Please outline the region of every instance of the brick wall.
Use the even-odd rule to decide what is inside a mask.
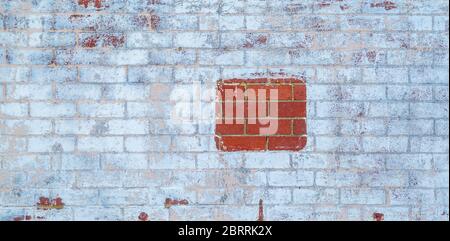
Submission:
[[[375,220],[449,220],[449,66],[449,7],[446,0],[277,0],[39,0],[0,0],[0,220]],[[218,151],[215,142],[215,88],[220,79],[292,78],[305,80],[307,92],[307,145],[300,151],[228,152]],[[200,107],[195,109],[193,98]]]

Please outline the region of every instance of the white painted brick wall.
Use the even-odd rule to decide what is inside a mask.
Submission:
[[[141,212],[147,213],[150,220],[257,220],[259,200],[263,200],[265,220],[373,220],[373,213],[382,213],[385,220],[449,220],[449,92],[448,43],[449,35],[448,2],[444,0],[345,0],[341,1],[297,0],[225,0],[191,1],[187,0],[127,1],[102,0],[100,9],[91,0],[86,7],[77,0],[0,1],[0,221],[27,216],[49,220],[137,220]],[[307,81],[308,98],[307,107],[308,145],[300,152],[253,152],[221,153],[216,150],[214,139],[214,106],[215,84],[219,79],[275,77],[302,77]],[[175,123],[170,119],[174,110],[188,110],[193,87],[198,81],[202,89],[203,119],[201,123]],[[61,210],[40,210],[39,197],[62,198],[65,205]],[[186,201],[187,205],[166,206],[167,198]]]

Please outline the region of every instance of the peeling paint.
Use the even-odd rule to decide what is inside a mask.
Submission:
[[[164,206],[165,208],[169,208],[173,206],[180,206],[187,205],[189,204],[188,200],[184,199],[175,199],[167,198],[165,201]]]

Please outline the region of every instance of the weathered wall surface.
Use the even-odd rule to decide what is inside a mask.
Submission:
[[[0,0],[0,220],[257,220],[374,220],[449,220],[449,66],[449,10],[447,0],[277,0]],[[213,103],[215,83],[221,79],[243,78],[292,77],[305,79],[307,84],[307,123],[308,143],[301,152],[218,152],[214,142],[214,109],[208,103]],[[173,110],[187,111],[195,85],[201,86],[202,121],[181,124],[173,121]]]

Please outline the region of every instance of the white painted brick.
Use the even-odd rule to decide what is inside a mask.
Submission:
[[[295,204],[337,204],[339,201],[339,193],[337,189],[308,189],[303,188],[299,189],[295,189],[293,193],[293,199]]]
[[[3,127],[4,128],[0,128],[0,134],[16,135],[20,136],[25,135],[46,135],[52,133],[52,122],[45,120],[5,120],[4,122],[0,122]]]
[[[78,144],[77,146],[79,151],[84,152],[118,152],[123,151],[123,138],[121,137],[82,137],[78,138]]]
[[[348,187],[359,186],[361,182],[361,179],[359,174],[358,173],[350,172],[345,172],[339,171],[337,172],[316,172],[315,179],[315,184],[320,187]]]
[[[100,204],[104,206],[123,205],[127,204],[134,205],[143,205],[147,203],[148,198],[146,194],[146,189],[105,189],[100,191],[99,198]]]
[[[17,156],[4,159],[3,164],[3,168],[7,170],[37,170],[35,169],[42,170],[50,170],[51,166],[51,161],[50,156],[46,155],[24,155],[20,156]]]
[[[132,118],[137,117],[141,117],[162,118],[169,118],[170,114],[170,112],[169,105],[165,103],[161,102],[127,102],[127,106],[126,106],[128,114],[128,116]]]
[[[125,147],[127,151],[132,152],[144,152],[153,151],[157,152],[162,151],[168,151],[170,147],[171,140],[170,136],[154,136],[150,137],[127,137],[125,140]]]
[[[367,152],[388,152],[386,153],[395,152],[406,152],[408,147],[408,138],[406,137],[365,137],[364,139],[363,137],[363,142],[364,150]]]
[[[415,189],[395,189],[389,192],[391,203],[393,205],[410,205],[416,203],[426,203],[431,204],[435,203],[434,192],[433,190]]]
[[[74,104],[72,103],[48,103],[36,102],[30,104],[30,115],[33,117],[71,117],[75,115],[76,113],[76,108]]]
[[[106,124],[106,128],[109,129],[105,132],[111,135],[135,135],[146,134],[149,132],[148,129],[148,121],[146,120],[135,120],[132,119],[128,120],[114,120],[108,121]]]
[[[152,154],[149,158],[149,168],[152,169],[194,169],[196,165],[195,164],[195,156],[191,154],[187,155],[167,154]]]
[[[28,105],[24,103],[0,103],[0,116],[19,117],[23,117],[28,115]]]
[[[433,134],[434,130],[434,124],[432,120],[391,120],[393,121],[389,121],[388,130],[388,135],[429,135]]]
[[[126,69],[124,68],[97,67],[95,69],[84,67],[83,68],[79,68],[80,74],[80,81],[82,82],[95,83],[119,83],[126,82],[127,79],[126,74]]]
[[[423,136],[425,137],[415,137],[411,138],[411,147],[413,151],[418,152],[424,152],[443,153],[448,153],[449,151],[449,140],[448,136],[446,137],[429,137]]]
[[[201,169],[212,169],[219,168],[223,169],[232,168],[238,168],[243,167],[243,156],[242,154],[230,153],[218,153],[212,152],[210,153],[199,153],[197,156],[197,167]]]
[[[82,116],[87,117],[123,117],[124,115],[124,106],[123,104],[111,103],[84,103],[79,105],[79,111]]]
[[[210,138],[203,136],[177,136],[179,137],[175,137],[172,141],[172,151],[178,151],[197,152],[204,152],[209,150],[209,148]]]
[[[449,173],[446,171],[441,172],[429,171],[414,171],[410,173],[410,177],[411,181],[410,182],[411,186],[413,186],[419,188],[448,188],[449,186]]]
[[[78,84],[69,85],[71,84],[65,84],[63,85],[58,85],[56,88],[56,97],[57,99],[66,100],[100,100],[102,94],[101,85]]]
[[[147,169],[148,164],[148,160],[147,155],[143,154],[129,154],[122,153],[120,154],[102,154],[101,161],[102,169],[107,170],[140,170]]]
[[[46,221],[91,220],[121,220],[138,221],[141,212],[147,213],[150,220],[257,220],[260,200],[263,200],[264,220],[327,221],[372,221],[375,213],[382,213],[387,221],[449,221],[448,75],[448,0],[407,0],[385,1],[376,0],[302,1],[232,0],[188,1],[171,0],[103,1],[99,9],[92,0],[86,7],[75,0],[45,1],[0,1],[0,177],[0,220],[29,215],[35,220],[42,216]],[[297,78],[305,80],[307,91],[307,145],[302,151],[238,152],[218,152],[215,142],[215,91],[218,80],[241,79],[249,81],[260,78]],[[65,207],[61,210],[36,210],[39,197],[62,197]],[[175,119],[176,112],[184,116],[199,115],[199,122],[178,123]],[[197,85],[200,89],[198,96],[203,108],[193,111],[191,101]],[[164,208],[166,198],[187,200],[189,204]]]
[[[447,120],[436,120],[435,126],[435,130],[437,135],[449,135],[449,121]]]
[[[290,166],[290,156],[286,153],[278,153],[274,152],[269,154],[263,153],[248,153],[244,154],[245,162],[245,166],[248,168],[289,168]]]
[[[21,152],[25,152],[27,149],[27,140],[26,138],[22,138],[7,136],[2,136],[4,135],[0,136],[0,152],[8,153]]]
[[[376,172],[371,172],[363,173],[362,176],[362,181],[363,185],[371,187],[401,187],[408,186],[408,185],[410,181],[409,177],[408,172],[404,171],[374,171]]]
[[[330,152],[358,152],[362,150],[361,143],[362,142],[358,139],[360,138],[350,137],[316,137],[316,147],[317,151]]]
[[[28,141],[28,151],[31,152],[70,152],[74,151],[75,147],[75,138],[70,137],[52,138],[46,137],[48,138],[40,137],[31,137]]]
[[[257,188],[259,189],[251,189],[246,192],[246,202],[250,204],[258,204],[260,199],[264,200],[266,205],[267,204],[286,204],[291,203],[292,199],[292,194],[291,190],[283,188],[278,188],[272,189],[274,188],[266,189],[261,189]]]
[[[195,48],[212,48],[217,46],[218,44],[218,36],[214,33],[198,33],[192,32],[194,33],[177,33],[174,38],[174,44],[176,47]]]
[[[62,170],[98,170],[100,167],[100,159],[99,155],[95,154],[65,154],[60,157],[59,161],[60,161],[59,165]]]
[[[338,159],[337,155],[333,154],[306,154],[300,153],[302,154],[296,154],[292,155],[292,159],[293,167],[301,169],[333,169],[337,167],[338,165]]]
[[[26,67],[0,67],[0,82],[2,83],[15,82],[25,82],[29,81],[31,75],[31,71],[30,68]]]
[[[268,173],[268,182],[270,186],[312,186],[314,182],[314,173],[310,171],[298,171],[294,172],[278,171],[272,171]]]
[[[432,168],[432,163],[434,158],[433,155],[425,154],[395,154],[393,155],[386,155],[386,165],[387,169],[400,170],[404,169],[408,170],[409,169],[413,169],[428,170]]]
[[[340,198],[341,203],[346,204],[359,204],[366,205],[385,204],[385,197],[386,195],[384,190],[372,189],[351,189],[345,188],[347,189],[341,189]]]
[[[172,45],[172,37],[170,34],[154,33],[139,32],[136,32],[128,34],[127,39],[127,46],[131,48],[158,48],[171,47]]]
[[[7,89],[7,97],[14,100],[40,100],[51,99],[52,97],[52,86],[50,85],[32,85],[28,84],[26,85],[9,85]]]

